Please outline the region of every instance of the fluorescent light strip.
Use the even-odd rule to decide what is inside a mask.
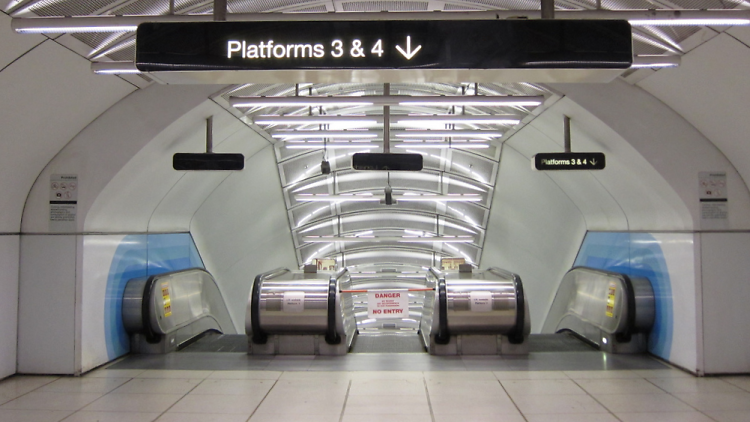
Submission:
[[[732,18],[676,18],[672,19],[630,19],[629,22],[632,26],[741,26],[750,25],[750,19]]]
[[[484,143],[475,143],[455,142],[449,143],[445,142],[439,143],[432,143],[408,142],[410,143],[398,144],[393,145],[396,148],[436,149],[462,148],[463,149],[488,149],[491,145]]]
[[[411,195],[393,195],[393,198],[398,201],[415,202],[427,202],[431,201],[438,202],[477,202],[482,201],[482,196],[478,194],[460,194],[438,195],[415,194]],[[378,202],[385,197],[382,196],[368,195],[351,195],[305,194],[297,194],[294,198],[299,202]]]
[[[652,68],[675,67],[679,66],[681,62],[681,58],[678,56],[668,56],[655,55],[651,56],[637,56],[633,58],[633,62],[630,68]]]
[[[141,73],[135,66],[135,62],[123,61],[115,61],[111,62],[92,62],[91,69],[94,73],[99,74],[137,74]]]
[[[322,149],[326,148],[331,149],[375,149],[381,147],[375,144],[355,143],[334,142],[330,142],[325,144],[321,143],[300,143],[288,144],[284,147],[287,149]]]
[[[397,119],[396,124],[401,125],[418,125],[427,123],[438,124],[489,124],[512,125],[520,123],[520,119],[516,118],[505,118],[500,116],[486,115],[435,115],[431,116],[412,116],[401,118],[394,116]]]
[[[283,139],[291,139],[310,138],[314,139],[323,138],[376,138],[379,134],[366,131],[317,131],[312,130],[308,131],[301,131],[275,132],[270,135],[274,138]]]
[[[371,242],[375,243],[380,242],[419,243],[472,243],[475,239],[471,236],[447,236],[433,237],[411,236],[347,236],[343,237],[337,236],[303,236],[301,240],[307,243],[330,243],[337,242],[341,243],[362,242]]]
[[[16,29],[16,33],[29,34],[40,34],[63,33],[88,33],[111,32],[133,32],[137,30],[137,26],[128,25],[118,26],[80,26],[58,27],[46,26],[23,28]]]
[[[460,106],[471,105],[494,106],[533,106],[540,105],[544,100],[544,96],[412,96],[394,95],[392,96],[349,96],[327,97],[305,96],[273,97],[230,97],[229,102],[231,106],[243,108],[250,107],[337,106],[365,106],[376,105],[380,106],[393,105],[451,106],[456,105]]]
[[[277,124],[280,125],[292,125],[297,124],[301,125],[312,124],[322,124],[343,123],[369,125],[374,125],[382,122],[382,118],[370,118],[370,116],[353,116],[324,115],[320,116],[257,116],[254,120],[254,124],[265,125]]]
[[[398,132],[392,131],[391,133],[397,137],[402,138],[409,138],[418,137],[422,138],[437,137],[475,137],[494,138],[503,136],[503,133],[490,131],[476,130],[445,130],[447,131],[429,130],[424,131],[416,130],[411,131],[404,131]]]

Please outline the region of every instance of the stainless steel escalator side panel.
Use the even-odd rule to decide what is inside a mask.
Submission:
[[[528,316],[528,305],[524,297],[520,277],[512,273],[496,268],[489,268],[483,271],[463,272],[442,272],[431,268],[426,277],[427,287],[434,287],[435,291],[425,294],[425,304],[420,325],[420,333],[425,347],[434,354],[515,354],[528,352],[528,346],[524,343],[530,331],[530,322]]]
[[[348,350],[356,333],[352,294],[340,292],[351,288],[351,278],[347,269],[343,269],[335,273],[293,271],[281,268],[257,276],[253,284],[247,303],[245,326],[251,354],[343,354]]]
[[[655,305],[653,289],[648,279],[584,267],[577,267],[572,269],[563,277],[542,329],[542,333],[554,333],[564,331],[570,331],[606,351],[630,353],[644,351],[646,337],[641,334],[647,333],[652,327],[655,315]]]

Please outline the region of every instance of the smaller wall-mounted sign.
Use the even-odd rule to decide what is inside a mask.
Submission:
[[[604,153],[594,152],[562,152],[558,153],[541,153],[537,154],[532,157],[532,169],[541,171],[552,170],[601,170],[605,168],[605,157]]]
[[[55,232],[72,232],[76,231],[77,202],[78,190],[78,176],[74,174],[54,174],[50,176],[50,208],[49,221],[50,231]]]
[[[701,221],[701,227],[704,229],[717,229],[724,228],[728,220],[728,195],[727,176],[725,171],[718,171],[716,172],[699,172],[699,194]]]

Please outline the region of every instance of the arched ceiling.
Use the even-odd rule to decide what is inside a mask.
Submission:
[[[379,152],[383,150],[383,106],[267,107],[231,107],[231,97],[326,96],[382,96],[388,88],[390,95],[427,96],[542,96],[552,103],[558,97],[544,86],[527,83],[475,83],[471,81],[451,83],[439,83],[357,84],[251,84],[229,87],[213,99],[269,137],[273,142],[291,231],[300,266],[315,258],[336,257],[341,265],[362,266],[377,264],[423,267],[439,264],[440,257],[459,257],[476,264],[480,261],[498,172],[502,141],[483,138],[458,140],[452,137],[436,139],[449,147],[428,149],[394,138],[393,152],[415,152],[423,155],[425,169],[420,172],[358,172],[352,169],[350,156],[357,152]],[[227,0],[227,13],[287,12],[371,12],[517,10],[538,10],[540,3],[535,0],[453,0],[449,1],[397,0]],[[213,14],[213,1],[199,0],[12,0],[3,10],[14,17],[46,17],[110,15],[167,15],[171,9],[177,15]],[[497,124],[466,123],[462,124],[431,123],[421,129],[478,130],[512,133],[545,107],[541,106],[393,106],[389,109],[394,130],[416,128],[399,123],[397,118],[415,115],[514,116],[518,122]],[[557,10],[738,9],[750,8],[750,2],[743,0],[556,0]],[[685,51],[683,42],[702,29],[697,26],[639,26],[633,28],[634,55],[682,55]],[[99,61],[132,61],[134,57],[135,32],[119,33],[75,33],[70,35],[90,48],[87,59]],[[335,130],[374,130],[377,135],[366,144],[354,144],[353,139],[344,139],[358,148],[337,148],[327,143],[338,139],[323,138],[317,143],[309,143],[316,139],[277,140],[278,135],[290,130]],[[308,202],[303,195],[322,195],[383,196],[388,185],[396,196],[455,195],[476,195],[471,202],[441,200],[403,201],[393,205],[382,204],[378,201],[344,201]],[[303,124],[263,123],[270,116],[363,116],[376,118],[376,125],[359,123]],[[324,174],[320,166],[324,160],[331,164],[331,174]],[[475,145],[461,144],[468,141],[477,141]]]

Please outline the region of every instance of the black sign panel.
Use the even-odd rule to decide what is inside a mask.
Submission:
[[[176,170],[242,170],[244,167],[244,155],[240,153],[177,153],[173,155],[173,168]]]
[[[539,170],[600,170],[605,168],[605,154],[597,152],[572,152],[570,153],[541,153],[537,154],[533,157],[534,161],[534,169]]]
[[[352,167],[356,170],[374,170],[397,171],[420,171],[423,167],[423,156],[419,154],[387,153],[354,153],[352,161]]]
[[[136,67],[143,72],[160,71],[263,70],[301,69],[627,69],[632,63],[631,27],[627,21],[581,20],[493,20],[453,21],[354,21],[145,23],[138,26],[136,49]]]

